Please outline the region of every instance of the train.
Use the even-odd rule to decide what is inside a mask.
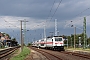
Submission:
[[[53,37],[49,37],[38,40],[33,42],[32,45],[34,47],[42,48],[55,50],[59,50],[64,51],[64,38],[61,36],[51,36]]]

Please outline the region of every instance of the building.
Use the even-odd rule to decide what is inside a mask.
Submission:
[[[0,47],[4,46],[5,47],[10,47],[17,46],[18,41],[17,43],[17,41],[14,41],[8,38],[10,37],[5,34],[4,36],[0,31]]]

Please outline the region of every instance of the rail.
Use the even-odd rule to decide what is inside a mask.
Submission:
[[[16,50],[17,50],[17,48],[21,47],[19,46],[15,46],[17,47],[13,47],[5,49],[0,51],[0,59],[6,57],[7,56]]]

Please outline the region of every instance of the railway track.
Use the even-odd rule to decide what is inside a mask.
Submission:
[[[67,52],[67,51],[62,51],[60,52],[60,51],[52,51],[53,50],[37,49],[37,48],[35,48],[35,51],[39,50],[40,53],[43,54],[46,57],[48,58],[48,60],[90,60],[90,54],[80,54],[80,53],[75,53],[75,52]],[[55,55],[50,57],[48,54],[50,54],[50,55]],[[57,59],[55,59],[53,58],[55,56]],[[52,58],[52,59],[49,59],[49,58]],[[60,59],[58,59],[59,57]],[[47,54],[47,53],[49,53]],[[45,55],[46,55],[46,56]],[[49,58],[48,57],[49,57]]]
[[[71,58],[72,56],[80,57],[80,59],[84,59],[85,58],[85,60],[90,60],[90,54],[89,53],[84,54],[84,53],[81,54],[81,53],[77,53],[77,52],[67,52],[67,51],[61,51],[62,52],[54,51],[54,52],[56,52],[53,54],[60,56],[59,54],[63,53],[63,54],[71,55]],[[53,52],[53,51],[50,50],[49,52]],[[56,53],[56,54],[55,53]]]
[[[5,60],[5,56],[6,57],[16,50],[20,47],[13,47],[15,48],[10,48],[3,50],[0,51],[0,60],[2,60],[4,58]],[[9,59],[10,58],[8,58],[8,59]],[[6,58],[6,59],[7,59],[7,58]]]
[[[89,53],[86,53],[86,54],[85,53],[77,53],[77,52],[67,52],[67,51],[61,51],[62,52],[54,51],[54,52],[56,52],[53,54],[60,56],[59,54],[63,55],[60,53],[67,54],[67,55],[71,55],[72,58],[73,56],[80,57],[80,59],[82,59],[85,58],[86,60],[90,60],[90,54]],[[49,52],[53,52],[53,51],[50,50]],[[56,54],[55,53],[56,53]]]
[[[40,53],[45,56],[48,60],[64,60],[62,59],[61,58],[57,56],[47,52],[42,50],[30,47],[32,49]]]
[[[67,51],[61,53],[68,54],[80,57],[88,59],[90,59],[90,54],[83,54],[72,52],[65,52]]]

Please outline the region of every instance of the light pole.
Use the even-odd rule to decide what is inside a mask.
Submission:
[[[71,38],[71,48],[72,46],[72,36]]]
[[[67,49],[68,47],[68,38],[67,40]]]
[[[75,44],[76,40],[76,27],[74,27],[74,49],[76,48],[76,44],[75,46],[76,42]]]
[[[74,50],[76,47],[76,42],[75,44],[76,40],[75,41],[76,37],[76,26],[71,25],[71,27],[74,27]],[[71,20],[71,22],[72,22],[72,21]]]

